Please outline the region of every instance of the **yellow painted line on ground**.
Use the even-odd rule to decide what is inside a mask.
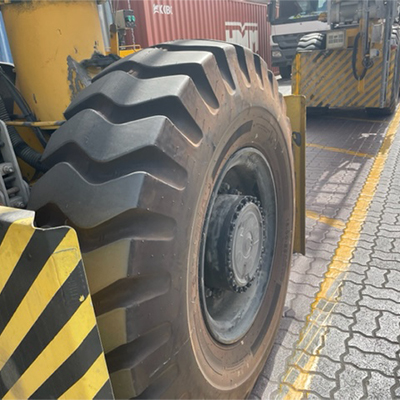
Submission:
[[[346,225],[344,221],[327,217],[312,211],[308,210],[306,212],[306,216],[309,218],[316,220],[320,222],[339,229],[344,229]]]
[[[296,344],[296,348],[300,350],[300,355],[290,362],[280,385],[279,397],[286,399],[300,399],[310,387],[313,375],[307,372],[315,370],[318,363],[318,349],[325,332],[326,324],[339,300],[340,295],[339,288],[348,271],[351,259],[360,237],[362,226],[367,216],[369,208],[378,184],[392,143],[400,123],[400,110],[399,108],[390,124],[384,140],[349,219],[328,268],[320,288],[311,306],[311,312],[307,317],[305,325]],[[296,366],[303,370],[301,374]],[[303,348],[307,353],[301,351]]]
[[[318,144],[311,143],[307,143],[307,147],[310,147],[322,149],[328,151],[336,152],[366,158],[374,158],[374,156],[370,154],[358,152],[353,151],[340,148],[326,146]]]

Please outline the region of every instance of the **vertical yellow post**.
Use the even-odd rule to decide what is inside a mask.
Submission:
[[[292,67],[292,94],[295,95],[300,95],[300,91],[301,71],[301,54],[297,53],[293,62]]]
[[[285,100],[287,109],[287,115],[291,122],[293,138],[293,150],[295,166],[295,199],[296,207],[295,224],[294,247],[294,252],[305,254],[305,224],[306,218],[305,195],[306,184],[305,179],[306,138],[306,100],[304,96],[291,95],[285,96]]]

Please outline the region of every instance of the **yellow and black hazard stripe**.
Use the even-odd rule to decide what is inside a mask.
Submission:
[[[8,399],[25,398],[63,398],[67,399],[114,398],[98,331],[94,312],[75,231],[68,227],[49,229],[40,229],[33,227],[34,212],[0,207],[0,398]]]
[[[380,108],[380,99],[382,67],[382,58],[375,59],[374,65],[368,70],[364,79],[361,83],[354,78],[352,68],[352,49],[343,49],[339,50],[329,50],[313,51],[298,53],[293,65],[292,82],[292,93],[306,96],[307,107],[357,108]],[[392,49],[391,54],[386,102],[384,107],[390,107],[392,89],[392,85],[395,63],[396,50]]]

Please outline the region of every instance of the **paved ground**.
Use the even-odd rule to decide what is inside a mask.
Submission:
[[[308,118],[307,124],[307,256],[295,255],[291,273],[288,293],[280,330],[270,357],[252,393],[253,399],[310,398],[360,399],[385,399],[400,398],[400,155],[400,132],[396,135],[400,114],[399,110],[394,121],[368,119],[364,113],[345,113],[331,112],[327,115]],[[282,92],[288,94],[288,83],[283,81]]]

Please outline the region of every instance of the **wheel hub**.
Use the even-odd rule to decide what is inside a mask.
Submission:
[[[233,278],[238,287],[247,287],[254,279],[259,268],[262,248],[263,226],[263,220],[261,211],[258,205],[250,200],[247,200],[247,202],[240,211],[235,221],[233,221],[233,232],[231,236],[232,252],[229,260],[233,271]]]
[[[263,251],[264,221],[263,212],[259,202],[255,197],[230,194],[218,195],[211,217],[206,249],[206,267],[205,282],[207,286],[213,289],[231,290],[237,293],[242,293],[248,289],[259,271]]]

